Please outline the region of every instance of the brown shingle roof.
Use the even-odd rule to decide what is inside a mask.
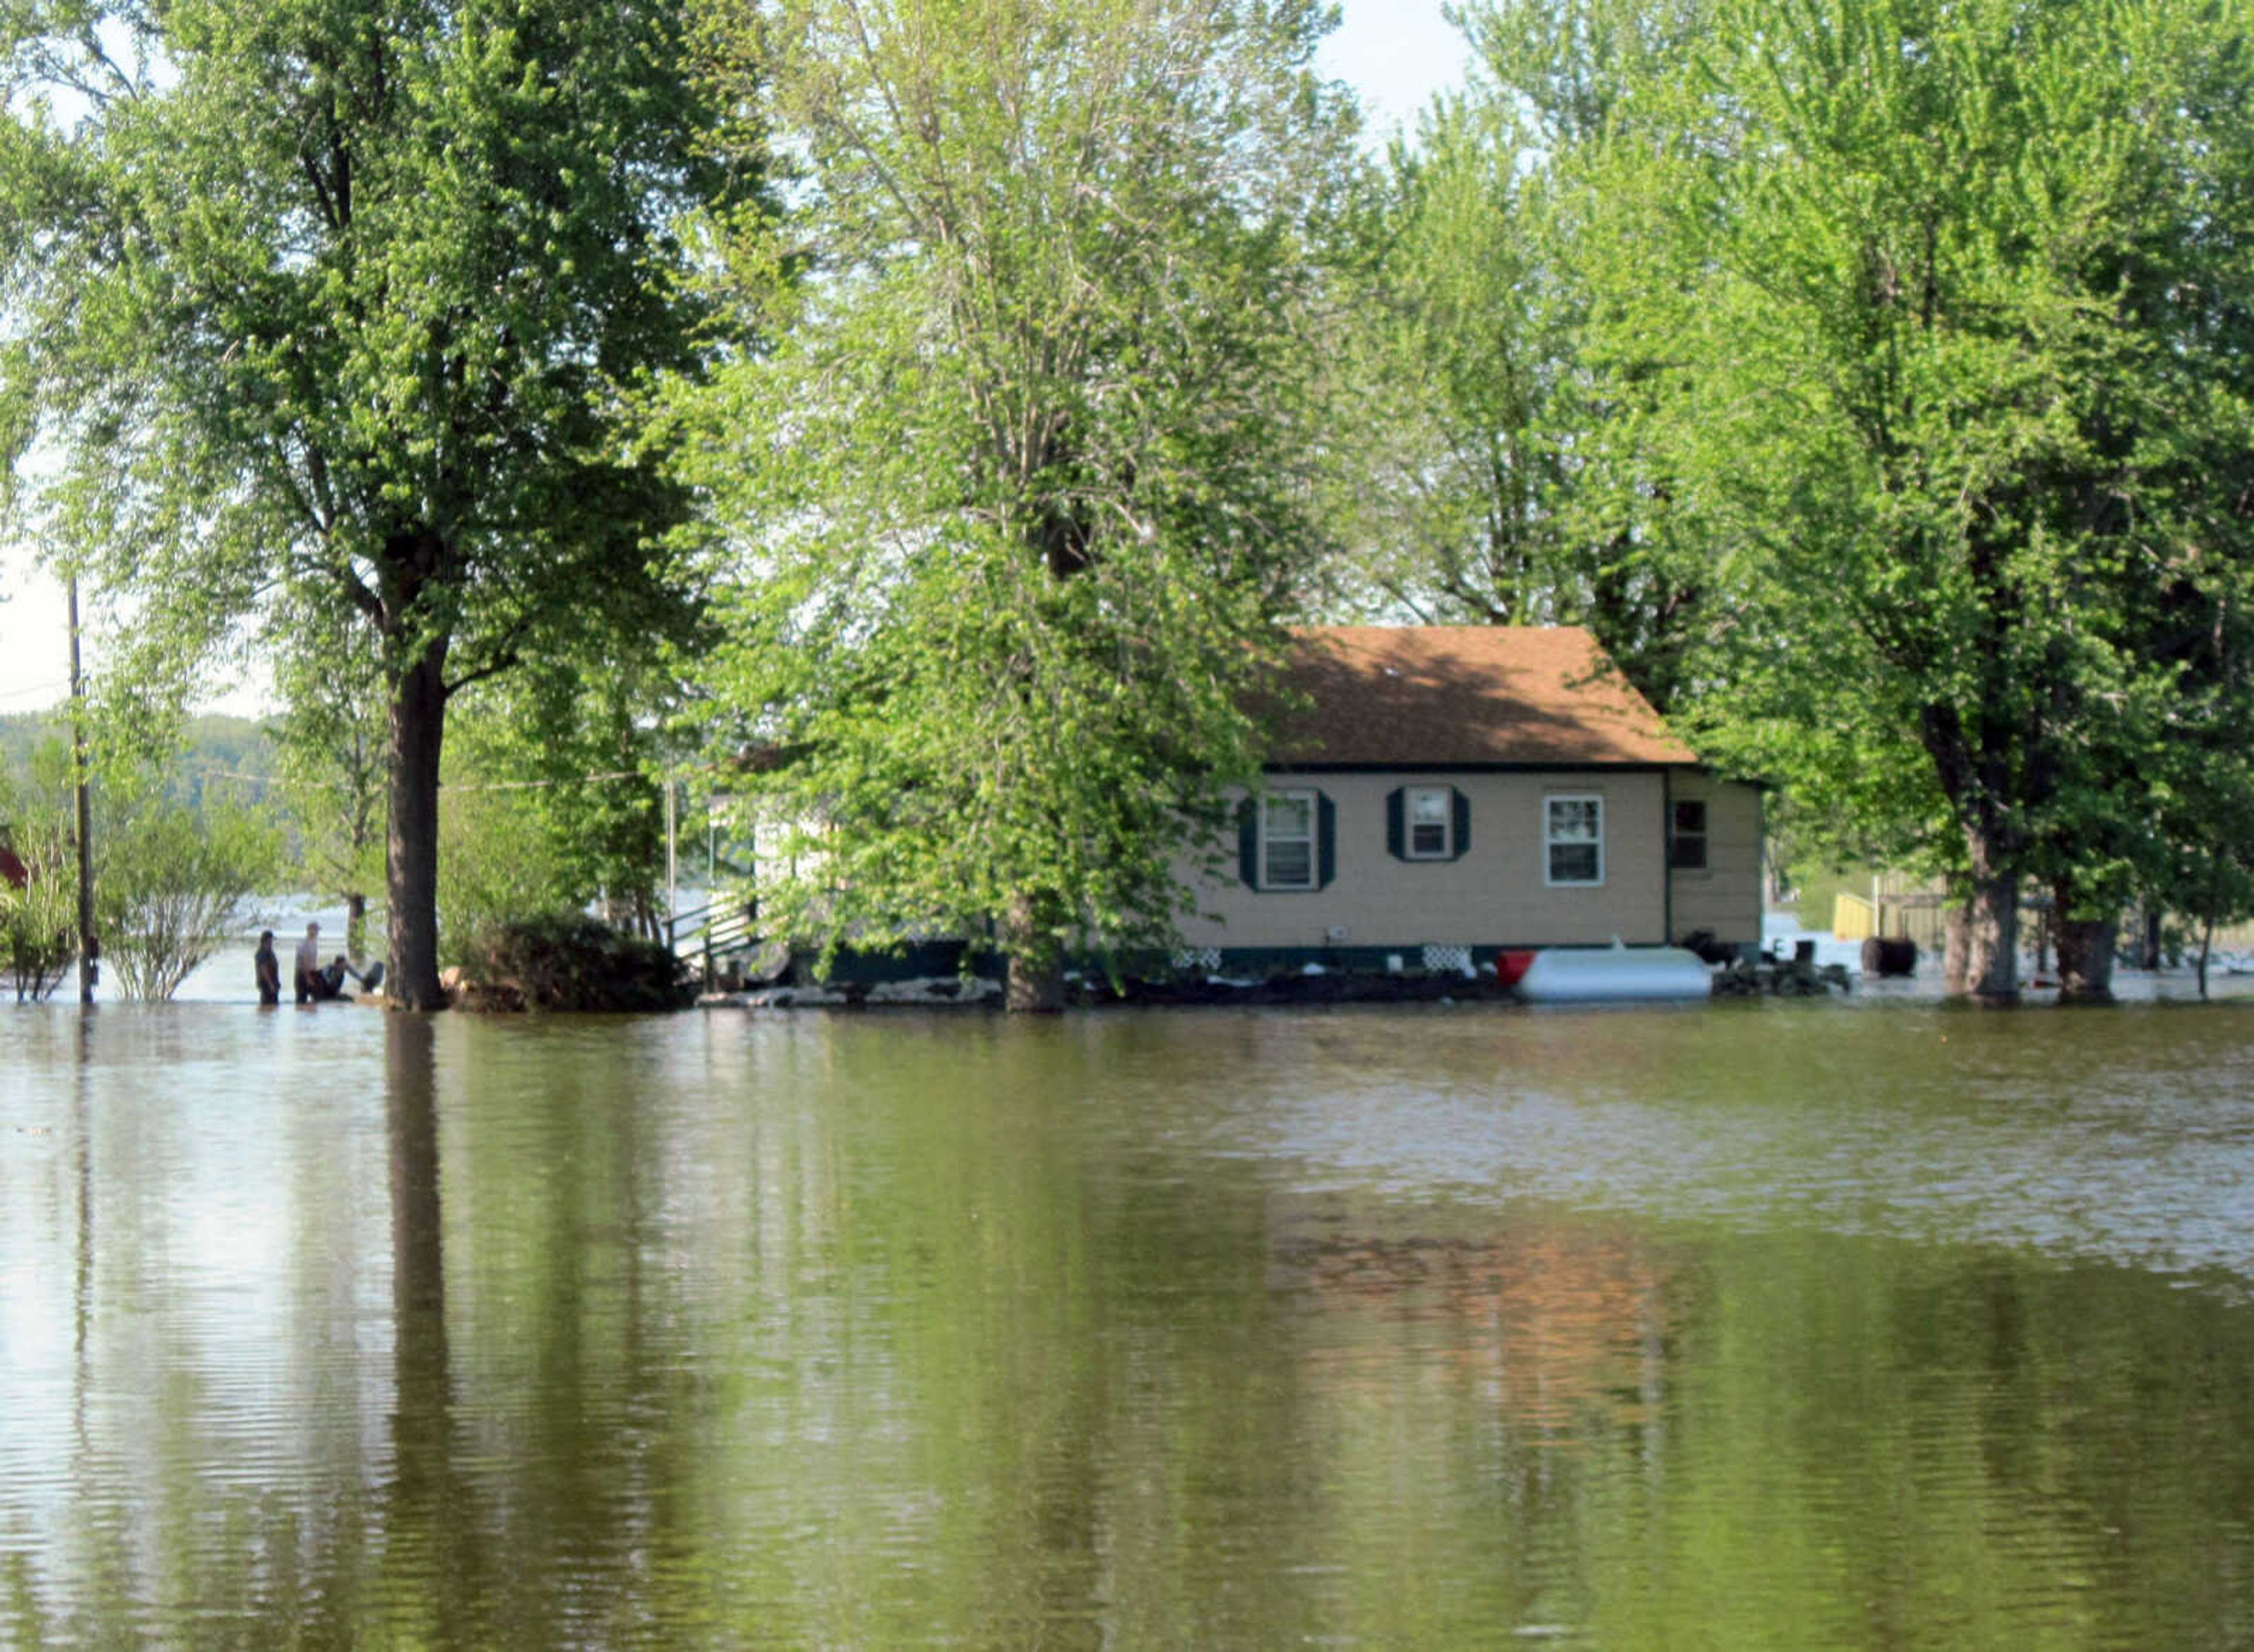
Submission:
[[[1697,760],[1582,627],[1482,626],[1298,628],[1289,675],[1292,685],[1312,703],[1312,711],[1286,720],[1276,749],[1279,764],[1408,765],[1477,764],[1676,764]]]

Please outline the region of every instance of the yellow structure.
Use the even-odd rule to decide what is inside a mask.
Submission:
[[[1869,900],[1842,892],[1835,896],[1831,933],[1838,941],[1863,941],[1877,933],[1875,904]]]

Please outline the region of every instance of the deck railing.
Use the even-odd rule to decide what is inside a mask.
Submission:
[[[677,956],[690,957],[696,964],[701,979],[709,985],[715,978],[715,957],[732,952],[749,950],[758,943],[756,902],[739,898],[726,898],[708,902],[705,906],[674,914],[667,922],[667,943]],[[692,952],[683,953],[684,942],[694,947]]]

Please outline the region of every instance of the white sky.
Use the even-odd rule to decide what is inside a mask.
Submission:
[[[1378,148],[1393,131],[1412,125],[1416,115],[1437,92],[1461,82],[1467,55],[1464,41],[1441,18],[1440,0],[1343,0],[1341,25],[1323,46],[1319,60],[1324,72],[1354,87],[1363,101],[1369,143]],[[66,605],[61,584],[37,565],[28,548],[12,543],[0,547],[0,714],[36,710],[55,704],[66,696],[68,673]],[[214,682],[214,708],[248,715],[262,709],[268,688],[259,673],[240,682]],[[88,670],[99,668],[89,650]]]
[[[1417,115],[1439,90],[1461,85],[1468,60],[1467,44],[1441,17],[1441,0],[1342,0],[1340,26],[1325,43],[1318,57],[1325,72],[1354,86],[1361,96],[1372,144],[1379,144],[1396,129],[1411,126]]]

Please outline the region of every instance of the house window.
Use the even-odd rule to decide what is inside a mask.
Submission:
[[[1407,795],[1407,859],[1446,859],[1452,856],[1452,822],[1453,793],[1449,788],[1409,789]]]
[[[1551,795],[1545,798],[1545,882],[1550,886],[1599,886],[1604,882],[1603,801],[1600,796],[1587,794]]]
[[[1708,867],[1707,806],[1704,801],[1679,801],[1673,803],[1670,863],[1673,870],[1702,871]]]
[[[1272,890],[1310,890],[1316,887],[1316,794],[1310,791],[1288,791],[1266,794],[1261,801],[1259,856],[1259,887]]]
[[[1385,827],[1387,852],[1397,860],[1420,862],[1454,862],[1466,857],[1471,844],[1471,810],[1468,799],[1460,791],[1449,787],[1403,787],[1389,792],[1385,799]]]

